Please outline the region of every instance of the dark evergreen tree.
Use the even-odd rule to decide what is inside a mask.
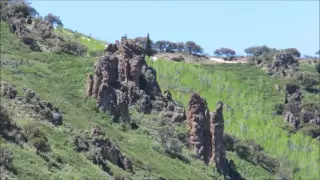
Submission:
[[[153,44],[149,36],[149,33],[148,33],[146,42],[145,47],[145,55],[150,56],[154,55],[155,53],[154,49],[153,48]]]

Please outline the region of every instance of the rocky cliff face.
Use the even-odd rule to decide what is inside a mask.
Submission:
[[[142,113],[150,113],[153,111],[159,112],[167,109],[172,99],[169,100],[163,96],[156,78],[156,72],[152,67],[148,66],[145,60],[144,50],[132,40],[128,40],[123,37],[121,43],[113,44],[108,45],[105,51],[105,55],[100,58],[95,64],[95,70],[94,74],[87,74],[87,78],[85,88],[85,95],[88,97],[92,97],[96,99],[97,105],[101,110],[110,112],[117,119],[122,119],[122,121],[129,121],[129,116],[128,107],[132,105],[136,105],[138,111]],[[174,104],[172,111],[182,112],[183,114],[184,111],[180,109]]]

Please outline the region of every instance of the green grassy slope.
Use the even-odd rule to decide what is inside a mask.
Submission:
[[[83,96],[85,73],[93,71],[93,63],[97,58],[89,58],[79,57],[62,54],[32,52],[24,45],[19,40],[15,35],[10,33],[6,24],[1,23],[2,34],[1,39],[1,58],[5,59],[10,63],[5,66],[1,67],[1,80],[17,85],[18,89],[22,87],[30,88],[39,94],[41,99],[49,101],[62,110],[65,124],[69,125],[74,129],[83,129],[89,131],[94,124],[100,125],[105,131],[107,135],[118,143],[122,151],[131,158],[136,174],[130,178],[137,179],[141,179],[145,175],[161,176],[172,179],[186,179],[189,177],[193,179],[197,178],[206,179],[213,175],[213,167],[206,167],[201,161],[191,161],[191,164],[186,164],[177,159],[173,159],[152,149],[153,144],[156,142],[140,131],[134,131],[122,132],[117,125],[111,126],[106,115],[101,113],[97,113],[93,110],[94,104],[92,101],[86,101]],[[22,149],[16,145],[12,144],[7,144],[2,140],[1,148],[6,148],[11,150],[14,154],[13,163],[17,170],[19,179],[83,179],[87,177],[90,179],[106,179],[106,173],[102,173],[100,169],[85,158],[83,154],[74,152],[68,143],[70,136],[70,132],[64,127],[49,127],[37,121],[13,116],[13,120],[19,125],[34,123],[46,134],[54,154],[61,156],[64,161],[63,166],[61,170],[53,169],[48,170],[48,164],[36,155],[34,149],[30,148]],[[123,175],[129,177],[132,175],[125,172],[114,166],[112,169],[113,175]],[[8,102],[3,100],[1,103],[8,107]],[[18,114],[14,110],[11,114]],[[17,67],[12,67],[15,63]]]
[[[205,166],[201,161],[191,159],[189,150],[184,149],[183,153],[190,161],[189,165],[177,159],[173,159],[162,153],[154,151],[151,147],[158,145],[153,136],[147,134],[155,134],[157,123],[156,115],[142,116],[132,111],[132,118],[139,120],[140,129],[123,131],[119,125],[109,123],[107,116],[93,111],[94,103],[89,100],[85,100],[83,93],[84,87],[85,73],[93,71],[93,64],[97,58],[78,57],[62,54],[31,52],[15,35],[10,33],[6,24],[1,23],[1,60],[5,60],[9,63],[1,68],[1,79],[22,87],[27,87],[37,92],[42,100],[47,100],[51,102],[62,110],[65,124],[69,125],[76,130],[83,129],[89,131],[94,123],[103,127],[107,135],[118,143],[122,151],[132,159],[136,174],[131,178],[140,180],[145,175],[161,176],[171,179],[212,179],[216,174],[211,166]],[[281,83],[266,76],[259,69],[246,65],[222,65],[210,67],[202,67],[189,64],[177,63],[166,61],[147,62],[157,70],[158,80],[162,89],[170,89],[174,98],[186,105],[191,91],[200,92],[203,97],[207,98],[210,110],[214,110],[215,103],[221,99],[235,110],[234,114],[229,111],[224,112],[226,132],[242,139],[252,139],[263,146],[267,152],[275,157],[280,161],[283,168],[283,173],[289,176],[285,171],[289,167],[298,166],[300,170],[292,176],[303,179],[319,179],[319,151],[317,142],[298,133],[290,137],[291,142],[297,147],[311,147],[311,152],[305,151],[301,148],[290,149],[287,144],[289,138],[286,132],[281,129],[282,117],[272,116],[273,105],[282,98],[273,89],[273,83]],[[15,121],[20,125],[34,123],[47,135],[52,149],[51,157],[60,156],[63,160],[61,169],[50,168],[47,162],[35,154],[35,150],[31,148],[21,148],[16,145],[3,142],[0,147],[10,149],[14,154],[14,165],[17,170],[19,179],[86,179],[106,179],[107,175],[85,158],[84,154],[73,151],[68,142],[71,135],[66,127],[52,127],[35,120],[16,116],[17,112],[11,110]],[[247,179],[271,179],[275,177],[260,166],[254,165],[240,158],[234,153],[228,152],[228,158],[234,159],[238,171]],[[131,176],[130,174],[109,163],[114,174],[118,175]],[[9,106],[7,101],[1,101],[3,105]],[[186,124],[181,124],[179,128],[183,129]]]
[[[106,48],[105,47],[106,42],[99,40],[93,38],[77,32],[73,32],[73,31],[61,28],[59,28],[54,30],[54,33],[59,36],[64,38],[66,40],[71,40],[79,43],[85,45],[88,49],[88,54],[89,56],[90,52],[102,51]]]
[[[320,156],[319,143],[314,139],[306,137],[299,133],[289,136],[286,132],[282,130],[283,120],[283,116],[273,116],[273,108],[274,104],[282,100],[283,95],[276,92],[274,88],[274,84],[284,84],[281,80],[272,79],[259,69],[250,65],[236,64],[228,64],[212,66],[199,67],[181,63],[166,61],[149,61],[149,64],[154,67],[157,71],[158,80],[162,88],[167,88],[171,90],[174,96],[186,105],[191,91],[200,92],[202,96],[206,98],[210,109],[213,110],[217,101],[222,100],[234,109],[236,113],[224,110],[226,132],[227,132],[243,139],[247,139],[254,140],[263,146],[267,152],[273,155],[279,159],[283,166],[297,165],[300,170],[293,176],[296,178],[302,178],[317,179],[320,177],[319,172],[319,161]],[[295,148],[291,149],[288,144],[289,139]]]

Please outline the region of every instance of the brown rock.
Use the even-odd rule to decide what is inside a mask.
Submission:
[[[129,121],[129,117],[128,106],[138,104],[139,111],[146,113],[150,113],[151,109],[157,111],[162,111],[167,105],[166,101],[161,92],[156,76],[156,71],[146,64],[143,48],[137,46],[133,40],[127,40],[124,36],[120,44],[109,44],[105,51],[105,56],[102,56],[95,64],[95,69],[94,76],[88,74],[86,82],[85,91],[86,96],[93,96],[97,101],[97,105],[101,110],[108,111],[117,118],[120,118],[124,121]],[[177,108],[175,117],[176,121],[182,121],[183,117],[183,114],[179,108]]]
[[[204,160],[204,162],[208,163],[211,148],[210,147],[210,131],[209,112],[207,108],[207,105],[206,100],[201,98],[199,94],[193,93],[189,101],[189,104],[187,112],[188,127],[189,137],[189,141],[190,147],[192,147],[195,153],[195,154],[199,155],[200,159]]]
[[[92,96],[93,84],[94,83],[93,79],[93,75],[89,73],[88,72],[87,77],[85,88],[85,95],[88,97]]]
[[[225,156],[226,156],[224,138],[224,121],[222,112],[223,110],[223,104],[220,100],[217,104],[216,112],[209,113],[205,99],[201,98],[199,94],[193,93],[190,98],[187,112],[187,116],[189,131],[189,141],[190,147],[194,149],[195,154],[199,156],[205,163],[210,163],[214,164],[218,171],[220,173],[226,176],[231,176],[231,171],[235,172],[235,166],[232,160],[230,164]]]
[[[223,141],[224,125],[224,121],[222,112],[223,110],[223,104],[220,100],[217,104],[217,108],[215,112],[211,113],[210,114],[210,123],[211,143],[211,147],[212,147],[210,163],[216,164],[215,165],[218,170],[226,168],[225,167],[227,159],[225,157],[225,146]]]

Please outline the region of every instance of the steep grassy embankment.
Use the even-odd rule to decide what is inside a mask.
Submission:
[[[140,128],[136,130],[126,130],[120,125],[110,123],[107,115],[93,111],[95,103],[91,100],[86,100],[83,95],[85,73],[93,71],[93,63],[97,58],[77,57],[63,54],[32,52],[13,34],[9,32],[7,24],[1,23],[1,61],[7,61],[6,65],[2,64],[1,69],[1,79],[21,87],[27,87],[38,93],[41,99],[50,101],[63,112],[64,123],[70,126],[75,131],[81,129],[89,131],[93,124],[98,124],[103,128],[107,135],[118,143],[122,151],[131,158],[136,173],[131,179],[141,179],[145,175],[161,176],[171,179],[210,179],[214,176],[218,177],[211,166],[205,166],[202,162],[191,158],[187,149],[183,148],[183,154],[191,162],[185,163],[177,159],[173,159],[160,152],[154,151],[153,147],[159,145],[152,134],[156,134],[158,124],[157,115],[143,116],[132,111],[132,118],[139,122]],[[277,94],[273,89],[273,85],[276,81],[264,75],[261,70],[247,65],[230,65],[208,66],[204,67],[166,61],[147,62],[157,70],[158,80],[162,89],[171,89],[174,98],[186,105],[191,91],[197,91],[208,100],[210,110],[214,110],[216,101],[222,100],[234,109],[234,113],[225,110],[224,114],[226,131],[242,139],[251,139],[262,145],[268,153],[276,157],[281,163],[280,169],[277,175],[292,176],[287,172],[290,167],[298,166],[300,170],[294,176],[298,179],[319,179],[319,151],[317,142],[298,133],[291,136],[290,140],[295,145],[296,149],[290,149],[287,144],[289,138],[286,132],[281,129],[283,122],[281,117],[272,116],[273,104],[280,100],[282,96]],[[97,166],[92,164],[83,153],[76,153],[70,146],[71,133],[66,126],[53,127],[33,119],[26,118],[14,109],[8,108],[14,121],[21,126],[32,123],[37,126],[47,135],[52,151],[48,153],[54,162],[59,156],[62,161],[60,169],[55,168],[36,154],[34,149],[29,146],[25,148],[1,140],[1,148],[8,149],[13,152],[13,164],[17,171],[16,177],[23,180],[36,179],[104,179],[109,176]],[[275,176],[264,169],[241,158],[232,152],[228,152],[228,157],[234,160],[238,170],[246,179],[271,179]],[[130,177],[130,174],[109,163],[114,174]],[[9,107],[10,102],[6,100],[1,100],[1,104]],[[182,123],[176,129],[185,129],[186,124]],[[310,151],[306,151],[302,148],[310,148]]]
[[[1,80],[17,85],[19,91],[23,87],[30,88],[39,94],[41,99],[49,101],[62,110],[64,123],[72,127],[73,131],[79,129],[83,129],[89,131],[94,124],[100,125],[106,133],[106,135],[114,140],[119,144],[121,151],[128,155],[132,161],[136,173],[134,176],[121,170],[117,167],[109,163],[114,176],[121,175],[135,179],[141,179],[145,175],[161,176],[172,179],[185,179],[189,178],[194,179],[207,179],[213,176],[213,168],[205,166],[201,161],[190,161],[189,165],[177,159],[172,159],[165,154],[152,150],[153,146],[159,144],[141,130],[135,131],[122,131],[119,125],[111,125],[108,117],[102,113],[96,113],[94,110],[95,103],[89,100],[85,100],[83,95],[85,74],[93,71],[93,63],[97,58],[88,58],[72,56],[64,54],[47,53],[39,52],[31,52],[15,35],[10,33],[7,24],[1,23],[1,61],[6,62],[6,65],[2,64],[1,71]],[[23,114],[18,116],[19,112],[15,109],[10,109],[10,102],[2,98],[1,103],[9,110],[13,120],[20,126],[32,123],[40,128],[46,135],[52,150],[50,154],[55,162],[55,157],[59,157],[63,160],[60,169],[50,167],[50,163],[46,162],[35,153],[35,149],[30,147],[22,148],[16,145],[1,140],[1,148],[8,149],[13,153],[13,165],[17,172],[16,177],[23,180],[34,179],[95,179],[109,179],[107,174],[102,172],[100,168],[94,165],[86,158],[84,154],[73,151],[69,142],[71,137],[70,131],[65,127],[52,127],[34,119],[24,118]],[[151,117],[143,117],[151,120],[152,121]],[[154,124],[158,123],[153,119]]]

